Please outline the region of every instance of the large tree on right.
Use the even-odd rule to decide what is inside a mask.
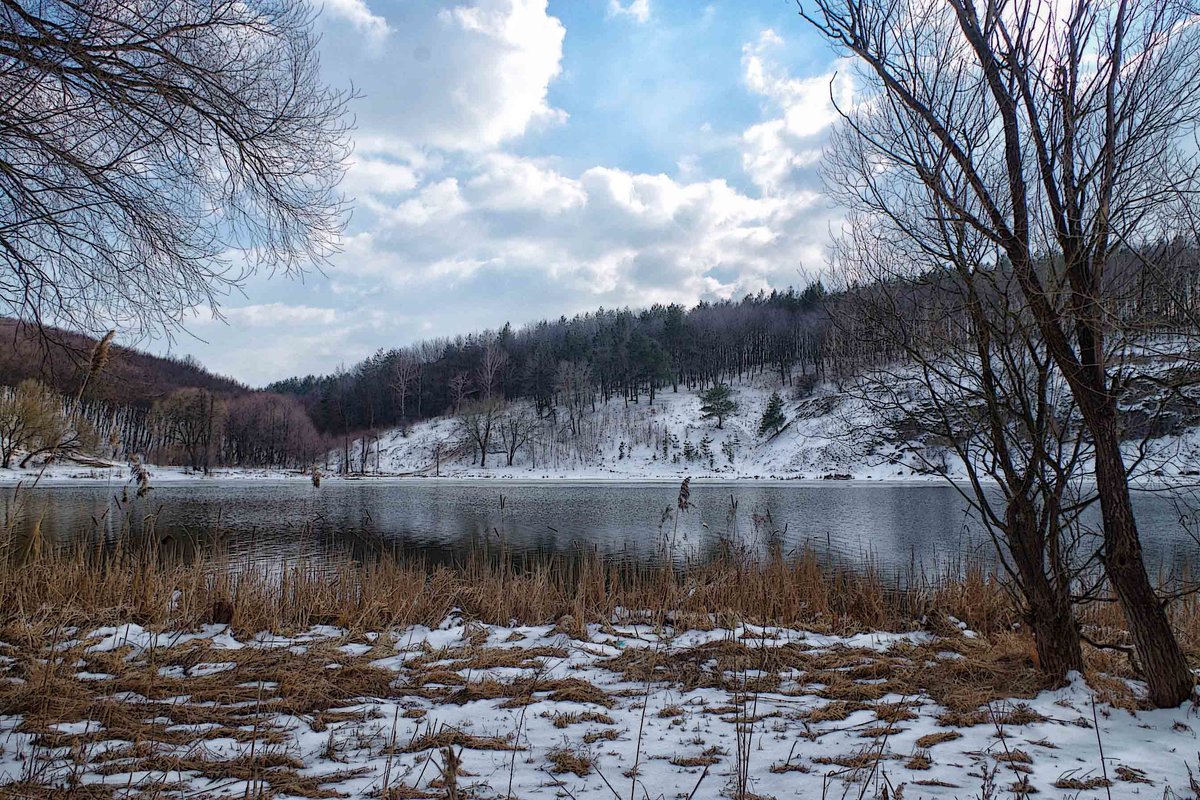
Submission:
[[[1133,258],[1141,261],[1139,276],[1159,276],[1168,265],[1154,263],[1161,244],[1182,236],[1194,242],[1200,158],[1195,138],[1200,101],[1200,22],[1188,4],[1177,0],[991,0],[806,0],[800,15],[838,48],[855,57],[861,89],[852,108],[843,108],[843,133],[855,146],[836,148],[829,180],[859,217],[892,226],[919,250],[950,225],[967,227],[992,247],[977,268],[1012,270],[1014,291],[1075,400],[1082,425],[1094,445],[1096,481],[1104,525],[1103,564],[1127,622],[1152,701],[1159,706],[1175,706],[1192,696],[1193,677],[1145,568],[1121,445],[1119,361],[1128,355],[1131,338],[1125,315],[1133,288],[1124,284],[1113,264]],[[916,218],[908,211],[915,196],[934,199],[944,218]]]

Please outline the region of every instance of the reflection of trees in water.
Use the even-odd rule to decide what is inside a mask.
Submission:
[[[121,498],[121,486],[42,486],[32,491],[13,528],[13,551],[31,548],[35,530],[47,546],[84,546],[111,551],[119,548],[153,550],[162,558],[189,563],[201,557],[267,565],[303,562],[314,565],[349,558],[367,560],[384,553],[456,566],[482,557],[522,563],[592,553],[615,563],[656,563],[666,558],[679,565],[724,559],[761,560],[776,554],[788,560],[809,549],[829,564],[856,569],[868,564],[886,573],[907,574],[955,568],[965,562],[991,559],[991,543],[949,491],[935,487],[789,484],[693,484],[687,509],[676,508],[677,485],[527,484],[515,485],[415,482],[325,482],[319,490],[307,483],[267,484],[192,483],[158,487],[146,498]],[[1197,542],[1187,532],[1200,533],[1195,514],[1182,515],[1176,499],[1138,495],[1139,516],[1147,514],[1143,527],[1149,563],[1172,569],[1197,551]]]

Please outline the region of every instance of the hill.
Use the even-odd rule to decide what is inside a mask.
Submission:
[[[785,388],[774,375],[766,373],[732,383],[737,409],[718,427],[715,420],[703,418],[701,393],[685,389],[660,391],[652,404],[645,395],[636,403],[613,397],[572,423],[561,418],[533,421],[530,410],[510,405],[493,422],[486,467],[480,464],[478,443],[471,440],[465,417],[449,415],[382,432],[377,438],[357,438],[348,445],[352,469],[366,473],[455,477],[609,479],[739,478],[901,480],[968,477],[962,461],[941,437],[920,432],[930,427],[922,415],[931,412],[917,400],[901,414],[884,415],[865,401],[862,385],[827,382],[811,388]],[[1200,404],[1191,388],[1183,399],[1171,392],[1157,396],[1148,382],[1128,397],[1125,416],[1126,456],[1137,477],[1177,477],[1200,471]],[[786,422],[778,432],[759,434],[759,424],[771,394],[777,391],[783,396]],[[512,413],[522,414],[534,426],[523,435],[514,435]],[[1167,365],[1146,366],[1147,374],[1162,374]],[[341,451],[330,454],[331,464],[344,457]],[[1160,409],[1148,416],[1146,408]]]
[[[194,360],[157,356],[117,343],[111,348],[109,361],[99,375],[88,382],[87,394],[91,400],[116,405],[146,408],[180,388],[202,388],[223,395],[243,394],[249,389],[232,379],[214,374]],[[93,337],[56,328],[45,327],[40,331],[34,326],[8,318],[0,318],[0,385],[15,385],[27,378],[38,378],[65,395],[73,395],[79,391],[90,355],[98,341]]]

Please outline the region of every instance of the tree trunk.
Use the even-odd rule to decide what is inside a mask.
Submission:
[[[1097,491],[1100,499],[1104,533],[1104,567],[1127,623],[1153,704],[1161,708],[1175,707],[1192,697],[1195,680],[1146,571],[1118,435],[1118,407],[1109,389],[1100,357],[1102,339],[1093,326],[1084,326],[1087,344],[1081,343],[1083,351],[1091,354],[1082,366],[1075,357],[1056,316],[1037,286],[1027,259],[1018,275],[1052,356],[1068,382],[1095,450]]]
[[[1089,426],[1095,444],[1097,485],[1104,522],[1104,562],[1107,574],[1126,619],[1149,691],[1151,701],[1159,708],[1175,707],[1192,697],[1195,681],[1172,629],[1165,611],[1146,572],[1114,420],[1110,418]]]
[[[1020,582],[1020,589],[1027,606],[1027,621],[1034,637],[1039,671],[1058,685],[1065,684],[1067,673],[1084,671],[1080,636],[1069,596],[1063,588],[1047,576],[1045,538],[1039,526],[1038,516],[1030,502],[1014,496],[1006,510],[1006,539]]]

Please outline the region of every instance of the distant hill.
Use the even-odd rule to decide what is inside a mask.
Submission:
[[[94,400],[145,408],[179,388],[197,387],[228,395],[243,394],[250,390],[233,379],[213,374],[191,358],[172,358],[156,356],[117,343],[112,348],[109,362],[99,376],[89,383],[86,396]],[[67,396],[78,392],[96,338],[55,328],[44,328],[40,333],[34,326],[8,318],[0,318],[0,385],[14,385],[27,378],[39,378]]]

